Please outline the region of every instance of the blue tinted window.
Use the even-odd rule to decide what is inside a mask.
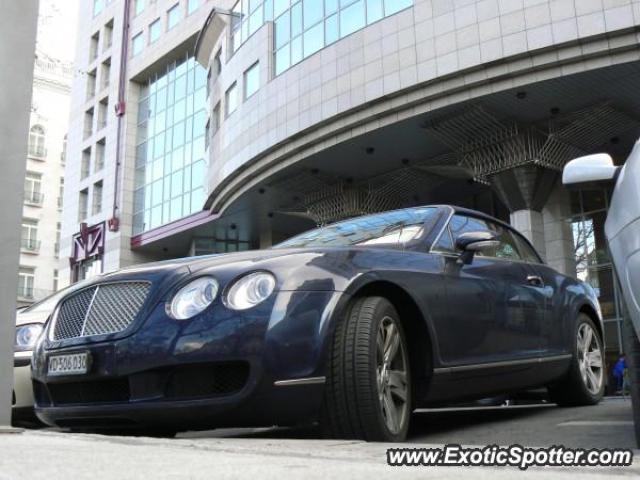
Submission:
[[[144,39],[142,33],[140,33],[133,37],[132,42],[132,55],[135,56],[141,53],[144,47]]]
[[[104,7],[104,0],[94,0],[93,7],[93,15],[96,16],[100,13],[101,13]]]
[[[288,42],[290,38],[290,16],[289,11],[279,17],[275,22],[275,44],[276,48],[279,48]]]
[[[302,41],[302,36],[299,36],[291,41],[291,65],[295,64],[302,60],[303,56]]]
[[[325,43],[328,45],[338,40],[339,36],[339,32],[338,15],[336,14],[327,18],[325,22]]]
[[[357,2],[343,9],[340,13],[340,30],[342,38],[364,27],[366,23],[365,15],[364,2],[363,0],[358,0]]]
[[[289,44],[286,44],[285,46],[276,52],[276,76],[289,68],[290,64],[290,55]]]
[[[244,81],[245,89],[245,98],[248,98],[258,91],[260,84],[260,67],[259,63],[256,63],[245,72],[245,77]]]
[[[191,180],[191,165],[199,161],[196,172],[201,172],[204,155],[204,125],[206,121],[206,89],[201,80],[207,76],[205,70],[190,57],[168,64],[161,72],[152,76],[142,91],[138,109],[144,109],[146,113],[138,117],[136,160],[134,203],[134,218],[133,233],[138,234],[200,210],[203,206],[202,182],[193,186]],[[188,170],[189,174],[188,182],[183,177]],[[185,203],[183,196],[189,198]]]
[[[383,0],[367,0],[367,23],[372,23],[377,21],[383,18],[384,16]]]
[[[319,23],[314,27],[308,30],[304,34],[304,56],[307,57],[321,49],[324,45],[324,27],[323,23]]]
[[[273,20],[273,0],[265,0],[263,8],[264,8],[264,19],[265,21],[269,21]]]
[[[158,19],[149,25],[149,43],[152,43],[158,40],[160,36],[161,30],[161,26],[160,19]]]
[[[255,10],[251,15],[249,21],[249,35],[253,34],[263,23],[263,10],[261,6]]]
[[[338,11],[338,0],[324,0],[325,6],[325,15],[330,15]]]
[[[323,2],[319,0],[303,0],[304,8],[304,28],[306,29],[314,25],[323,19],[324,14],[323,11]]]
[[[180,6],[178,3],[168,10],[167,17],[167,29],[171,29],[177,25],[180,19]]]
[[[270,0],[264,3],[265,19],[269,14],[267,8],[271,11],[271,2],[273,2],[273,15],[275,19],[275,54],[276,76],[304,58],[348,35],[357,31],[372,23],[413,5],[413,0]],[[239,30],[232,35],[233,49],[237,48],[238,44],[246,39],[244,32]]]
[[[289,8],[289,0],[274,0],[274,13],[273,11],[274,18],[276,18],[286,10]]]
[[[413,5],[413,0],[385,0],[385,15],[391,15],[400,11]]]
[[[302,3],[302,1],[292,7],[291,12],[291,37],[295,37],[303,32],[303,27]]]

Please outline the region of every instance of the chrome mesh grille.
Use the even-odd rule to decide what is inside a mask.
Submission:
[[[134,320],[147,297],[151,286],[148,282],[120,282],[122,283],[104,284],[95,286],[81,291],[64,300],[60,307],[58,315],[54,326],[53,339],[58,340],[115,333],[125,330]]]
[[[80,292],[64,301],[61,305],[55,327],[54,335],[54,339],[61,339],[72,338],[81,336],[83,326],[85,317],[90,305],[95,292],[95,288],[91,288]]]

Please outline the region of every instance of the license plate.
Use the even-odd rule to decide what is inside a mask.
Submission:
[[[53,356],[49,358],[48,373],[50,376],[63,375],[78,375],[85,374],[89,371],[90,357],[88,352],[81,352],[83,353],[78,353]]]

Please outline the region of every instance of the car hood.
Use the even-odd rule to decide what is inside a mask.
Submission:
[[[293,259],[297,262],[329,254],[333,256],[343,254],[353,249],[337,247],[333,248],[307,248],[254,250],[239,252],[192,257],[149,263],[125,268],[103,276],[100,281],[106,280],[110,281],[122,275],[130,276],[135,275],[146,275],[186,269],[191,273],[195,273],[205,269],[220,267],[250,268],[258,268],[266,262],[284,259]]]
[[[336,291],[343,291],[353,279],[363,273],[381,269],[413,269],[416,259],[400,250],[373,246],[359,247],[317,247],[256,250],[186,258],[150,263],[126,268],[102,276],[93,283],[129,281],[150,281],[155,285],[152,302],[163,299],[172,294],[177,285],[195,275],[212,275],[219,281],[221,288],[225,288],[235,279],[246,273],[262,270],[272,272],[277,278],[277,290]]]
[[[216,277],[223,288],[234,279],[245,273],[258,270],[265,270],[274,273],[278,279],[278,289],[285,290],[307,289],[312,290],[334,290],[342,288],[344,282],[336,280],[351,278],[356,270],[354,266],[354,258],[378,256],[381,249],[365,247],[332,247],[322,248],[268,249],[220,254],[158,262],[126,268],[104,276],[96,283],[105,282],[130,281],[134,279],[145,279],[153,281],[158,287],[158,297],[164,296],[174,288],[175,284],[190,276],[210,274]]]

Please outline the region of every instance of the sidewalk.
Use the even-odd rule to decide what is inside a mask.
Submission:
[[[290,478],[320,479],[335,478],[371,479],[380,477],[453,479],[457,478],[490,479],[510,479],[521,473],[516,468],[458,468],[388,467],[385,462],[387,445],[352,442],[304,440],[240,439],[188,439],[166,440],[67,434],[52,432],[26,432],[22,434],[7,434],[0,437],[0,479],[14,480],[21,477],[35,480],[70,479],[112,480],[145,479],[197,479],[258,478],[262,480]],[[524,474],[533,478],[575,478],[576,474],[589,478],[640,477],[640,464],[636,461],[633,467],[610,469],[582,468],[577,472],[575,468],[558,469],[540,468],[531,469]]]
[[[610,399],[598,406],[577,408],[528,408],[467,409],[456,412],[450,411],[418,413],[409,443],[401,445],[379,444],[350,441],[315,440],[313,432],[286,430],[225,430],[186,433],[175,439],[159,439],[75,434],[46,430],[0,435],[0,480],[30,479],[63,480],[196,479],[248,478],[260,480],[298,478],[308,480],[334,478],[372,479],[383,478],[417,478],[506,480],[522,473],[515,468],[411,467],[389,467],[386,463],[386,450],[390,447],[439,447],[454,441],[464,445],[511,444],[527,439],[526,446],[564,445],[578,447],[632,447],[629,400]],[[532,468],[523,473],[523,477],[575,479],[577,475],[588,478],[640,478],[640,451],[636,450],[634,465],[630,467],[606,468],[575,467],[569,468]],[[452,414],[462,420],[457,423],[452,420]]]

